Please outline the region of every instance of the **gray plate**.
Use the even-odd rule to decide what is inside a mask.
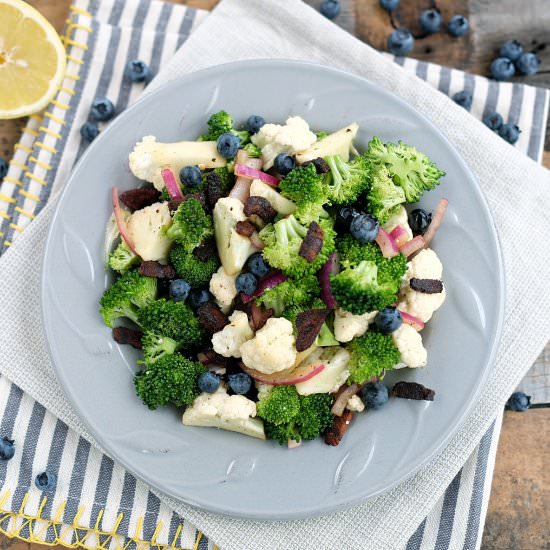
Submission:
[[[49,234],[43,267],[42,296],[44,322],[57,377],[71,403],[98,442],[130,471],[161,491],[195,506],[226,514],[257,519],[290,519],[330,512],[377,495],[410,476],[436,454],[453,434],[474,403],[492,362],[501,327],[503,308],[503,270],[496,233],[484,198],[470,170],[444,137],[427,120],[398,98],[365,80],[327,67],[284,61],[251,61],[216,67],[181,78],[150,94],[124,113],[92,144],[74,171],[62,197]],[[385,140],[402,140],[424,151],[448,174],[440,187],[423,198],[423,206],[431,210],[443,195],[451,200],[447,216],[433,244],[443,262],[448,298],[423,333],[430,361],[427,369],[403,370],[387,375],[387,385],[402,379],[420,382],[436,390],[436,400],[432,403],[394,399],[380,411],[358,415],[340,446],[332,448],[317,440],[292,450],[230,432],[183,426],[175,408],[150,412],[134,395],[132,380],[139,353],[114,343],[98,312],[98,302],[108,281],[102,261],[103,230],[111,211],[109,190],[113,184],[125,191],[138,183],[128,170],[127,155],[139,138],[150,133],[165,141],[193,139],[203,131],[208,114],[223,108],[243,122],[249,114],[261,114],[269,121],[284,121],[288,115],[303,115],[314,129],[335,130],[355,120],[361,125],[357,143],[362,150],[374,134]]]

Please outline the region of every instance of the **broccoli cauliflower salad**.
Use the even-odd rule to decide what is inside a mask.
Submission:
[[[130,171],[146,183],[120,194],[115,187],[112,192],[113,212],[106,229],[105,261],[116,277],[101,299],[101,314],[116,341],[142,350],[143,357],[133,383],[138,397],[151,409],[169,405],[183,408],[182,423],[189,426],[215,427],[295,447],[302,441],[321,437],[330,446],[339,444],[354,415],[381,408],[391,397],[433,400],[434,391],[414,382],[399,382],[389,389],[382,382],[389,369],[426,367],[428,354],[422,339],[422,329],[446,298],[441,260],[429,245],[442,221],[448,201],[441,199],[432,214],[414,204],[445,175],[424,153],[405,143],[386,143],[374,136],[361,154],[353,146],[359,127],[355,122],[332,133],[313,131],[302,117],[292,116],[284,124],[268,123],[260,116],[249,116],[244,129],[237,129],[230,114],[220,110],[208,119],[206,132],[195,141],[164,143],[145,135],[129,155]]]

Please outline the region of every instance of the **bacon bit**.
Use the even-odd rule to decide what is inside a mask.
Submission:
[[[298,254],[311,263],[316,259],[322,249],[324,237],[324,233],[321,227],[316,222],[312,222],[302,243]]]
[[[319,157],[319,158],[314,159],[306,162],[301,165],[305,167],[311,164],[315,166],[317,174],[324,174],[330,172],[330,168],[329,166],[324,159]]]
[[[435,394],[434,390],[430,389],[419,383],[401,381],[394,385],[390,393],[392,397],[402,398],[416,400],[434,401]]]
[[[198,200],[203,208],[206,208],[206,195],[202,192],[191,193],[186,195],[182,198],[176,198],[169,201],[168,205],[170,212],[176,211],[181,204],[186,201],[192,198]]]
[[[138,210],[151,205],[158,201],[160,197],[160,192],[153,188],[143,187],[145,188],[138,188],[126,191],[120,194],[119,198],[122,203],[132,211]]]
[[[269,201],[263,197],[257,196],[250,196],[247,200],[244,209],[244,214],[248,217],[256,215],[266,222],[271,222],[276,217],[277,213]]]
[[[122,344],[126,344],[140,350],[142,349],[141,340],[143,333],[138,330],[125,327],[117,327],[112,329],[113,338],[117,343]]]
[[[228,321],[226,317],[216,304],[210,302],[202,303],[197,310],[197,314],[200,324],[207,332],[214,333],[221,331],[228,323]]]
[[[139,268],[139,273],[144,276],[149,277],[163,279],[172,279],[176,276],[175,269],[170,265],[163,265],[156,261],[143,261]]]
[[[266,323],[269,318],[273,316],[273,309],[271,308],[267,309],[262,306],[258,306],[254,301],[250,303],[249,319],[249,323],[252,330],[256,331],[262,328]]]
[[[434,237],[441,224],[446,210],[449,202],[447,198],[442,198],[438,203],[433,215],[432,220],[430,224],[425,232],[423,236],[425,242],[424,247],[428,247],[431,241]]]
[[[220,175],[214,172],[210,172],[205,175],[207,186],[206,193],[208,206],[211,208],[214,208],[218,200],[223,197],[222,188],[222,181]]]
[[[335,416],[331,425],[325,432],[324,436],[324,440],[327,445],[336,446],[339,444],[350,425],[353,417],[353,412],[346,409],[343,412],[341,416]]]
[[[314,342],[322,326],[330,312],[328,309],[313,309],[299,313],[296,319],[297,336],[296,339],[296,350],[299,352],[304,351],[310,347]]]
[[[414,277],[410,279],[410,288],[416,291],[427,294],[435,294],[443,292],[443,285],[442,281],[434,279],[422,279]]]
[[[247,220],[245,221],[241,221],[237,222],[235,229],[238,234],[246,237],[250,237],[253,233],[257,231],[257,229],[253,223]]]
[[[214,239],[208,239],[202,243],[193,250],[193,255],[198,259],[205,262],[217,254],[216,245]]]

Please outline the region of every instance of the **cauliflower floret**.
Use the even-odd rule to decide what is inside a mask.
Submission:
[[[416,291],[410,288],[410,279],[414,277],[421,279],[436,279],[440,280],[442,276],[443,267],[436,253],[431,249],[424,249],[415,256],[408,264],[408,269],[401,286],[398,308],[416,317],[424,322],[429,321],[433,314],[443,303],[446,297],[445,287],[441,293],[429,294]]]
[[[153,183],[156,189],[160,191],[164,190],[164,183],[161,174],[161,169],[169,166],[177,175],[183,166],[198,165],[200,169],[221,167],[226,165],[227,161],[218,153],[215,141],[206,141],[202,142],[188,141],[173,143],[158,143],[155,136],[144,136],[141,142],[137,143],[129,156],[129,166],[131,171],[136,177]]]
[[[164,235],[164,229],[171,224],[171,218],[168,203],[156,203],[136,211],[129,217],[127,224],[128,235],[133,244],[138,255],[145,261],[157,261],[166,262],[168,259],[169,251],[172,245],[172,241]]]
[[[393,340],[401,355],[401,362],[394,368],[401,368],[405,366],[412,368],[423,367],[427,364],[427,350],[424,348],[421,335],[411,326],[407,324],[402,324],[399,329],[392,333]]]
[[[223,328],[224,329],[212,335],[212,344],[215,352],[225,357],[230,357],[241,358],[240,348],[242,344],[254,337],[254,333],[250,327],[247,314],[241,311],[235,311],[229,318],[230,323]]]
[[[349,159],[350,152],[356,152],[353,146],[353,141],[357,133],[359,128],[358,124],[354,122],[343,128],[330,134],[317,142],[307,150],[299,152],[296,156],[296,161],[301,164],[319,157],[324,158],[330,155],[339,155],[346,163]]]
[[[254,418],[256,414],[256,404],[242,395],[228,395],[225,387],[222,384],[214,394],[203,393],[196,398],[192,406],[187,408],[182,417],[183,424],[193,426],[199,426],[214,427],[242,433],[250,436],[265,439],[265,435],[262,421]]]
[[[361,412],[365,409],[365,405],[361,399],[358,395],[353,395],[348,401],[346,406],[346,410],[347,409],[353,412]]]
[[[270,318],[262,329],[257,331],[254,338],[245,342],[240,347],[240,351],[244,364],[250,368],[266,374],[270,374],[290,368],[295,362],[297,354],[292,323],[284,318]]]
[[[332,393],[336,391],[345,383],[348,378],[350,373],[347,367],[349,362],[350,356],[349,352],[343,348],[335,347],[321,348],[314,351],[301,365],[325,364],[325,368],[318,374],[307,381],[296,384],[296,389],[300,395],[308,395],[318,393]]]
[[[265,198],[278,213],[284,216],[286,216],[294,213],[296,209],[296,205],[291,201],[284,197],[277,191],[274,188],[258,179],[254,179],[251,184],[250,191],[250,196],[259,196]]]
[[[236,277],[235,275],[228,275],[222,265],[212,276],[209,285],[209,289],[215,298],[218,305],[223,312],[227,313],[230,309],[233,301],[238,292],[235,285]]]
[[[348,342],[352,340],[356,337],[364,335],[367,332],[369,323],[373,321],[378,311],[368,312],[361,315],[355,315],[341,309],[337,309],[335,312],[334,325],[334,334],[336,339],[340,342]]]
[[[307,150],[317,139],[315,134],[310,131],[308,123],[298,116],[288,118],[285,125],[271,124],[266,124],[255,134],[251,137],[251,141],[262,150],[263,170],[269,170],[273,165],[275,157],[279,154],[284,153],[290,155],[294,155],[301,151]]]
[[[400,206],[397,212],[387,220],[387,222],[383,225],[383,229],[384,229],[389,233],[397,226],[399,225],[403,227],[407,233],[409,240],[413,238],[413,233],[408,223],[408,214],[406,210],[403,206]]]

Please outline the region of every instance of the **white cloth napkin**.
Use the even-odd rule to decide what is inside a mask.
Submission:
[[[473,411],[444,451],[414,477],[383,495],[351,509],[329,516],[302,521],[263,523],[222,517],[188,507],[162,496],[162,500],[207,533],[223,549],[353,548],[392,549],[401,548],[436,502],[493,421],[507,397],[536,358],[550,335],[550,296],[545,285],[550,276],[549,252],[545,244],[550,231],[550,173],[505,143],[447,98],[324,19],[298,0],[253,0],[224,0],[150,86],[151,90],[176,76],[221,62],[254,57],[304,59],[338,67],[368,78],[399,95],[434,122],[448,137],[476,174],[487,197],[501,241],[507,273],[507,303],[503,338],[494,368]],[[42,213],[0,261],[0,302],[2,309],[0,316],[0,371],[81,433],[88,435],[66,401],[53,375],[41,327],[39,293],[39,258],[56,200],[53,196]]]

